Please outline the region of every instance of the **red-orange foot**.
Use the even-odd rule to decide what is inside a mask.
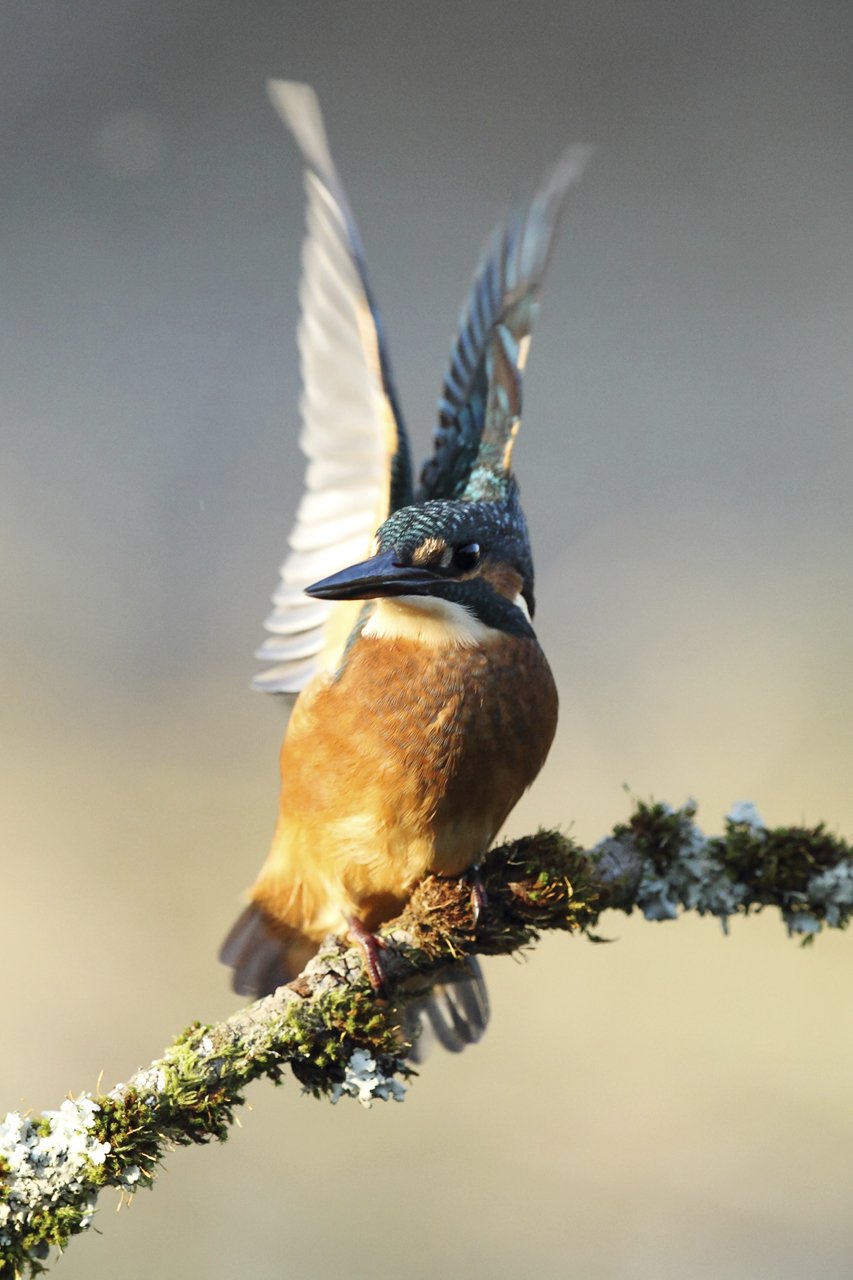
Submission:
[[[362,951],[366,971],[373,988],[378,991],[382,988],[385,982],[385,977],[381,963],[380,952],[386,945],[384,941],[368,930],[364,924],[355,917],[347,917],[347,922],[350,934]]]

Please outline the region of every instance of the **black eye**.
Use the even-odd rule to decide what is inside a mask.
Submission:
[[[480,561],[480,548],[479,544],[474,542],[455,548],[453,559],[453,564],[455,568],[463,572],[467,572],[474,569]]]

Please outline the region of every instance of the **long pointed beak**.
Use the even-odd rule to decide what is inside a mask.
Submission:
[[[406,566],[396,563],[393,551],[385,551],[370,559],[347,568],[305,588],[306,594],[320,599],[343,601],[418,593],[423,594],[426,589],[437,580],[437,576],[429,570],[415,566]]]

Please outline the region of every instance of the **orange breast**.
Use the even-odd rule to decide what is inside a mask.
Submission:
[[[362,637],[355,642],[337,679],[320,681],[298,698],[283,746],[281,807],[272,849],[252,895],[278,921],[318,939],[354,913],[371,928],[395,914],[425,871],[457,875],[484,854],[512,807],[540,770],[556,729],[557,693],[547,663],[536,641],[495,632],[493,642],[471,648],[432,648],[407,639]]]

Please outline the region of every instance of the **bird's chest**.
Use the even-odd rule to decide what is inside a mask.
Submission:
[[[413,880],[429,869],[457,874],[483,853],[514,804],[539,771],[555,732],[557,704],[552,675],[535,640],[497,634],[493,642],[466,648],[438,648],[409,640],[362,637],[355,643],[339,676],[297,705],[282,754],[282,811],[333,830],[350,860],[404,863]]]

